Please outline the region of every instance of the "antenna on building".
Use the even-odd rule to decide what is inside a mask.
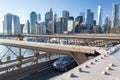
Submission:
[[[102,5],[102,0],[99,0],[99,5]]]

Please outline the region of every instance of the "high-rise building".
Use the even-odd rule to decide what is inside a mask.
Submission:
[[[118,3],[114,3],[112,7],[112,28],[116,27],[118,25],[119,21],[119,4]]]
[[[53,11],[51,7],[50,9],[50,13],[49,11],[50,15],[50,19],[53,20]]]
[[[12,18],[12,34],[21,34],[21,29],[19,17],[17,15],[13,15]]]
[[[102,5],[98,5],[98,12],[97,25],[103,26],[102,25]]]
[[[111,29],[111,22],[110,17],[107,16],[105,19],[105,22],[103,23],[105,23],[103,27],[104,27],[104,32],[109,32]]]
[[[91,21],[91,9],[87,9],[87,16],[86,21],[89,25]]]
[[[91,23],[90,21],[92,27],[94,24],[94,14],[95,13],[91,12]]]
[[[96,26],[96,20],[94,20],[93,23],[94,26]]]
[[[61,33],[64,33],[64,31],[67,31],[67,23],[68,19],[63,17],[61,17],[61,31],[62,29]]]
[[[62,32],[62,26],[61,28],[62,25],[61,18],[57,18],[57,25],[56,32],[57,34],[61,34]]]
[[[62,12],[62,17],[65,18],[69,18],[69,12],[65,10]]]
[[[83,18],[83,22],[85,22],[85,12],[80,12],[80,16],[84,17]]]
[[[91,12],[91,9],[87,9],[87,19],[86,20],[87,24],[88,24],[92,26],[93,26],[94,20],[94,14],[95,13]]]
[[[69,17],[69,18],[67,22],[67,31],[71,33],[74,33],[75,32],[74,21],[74,17]]]
[[[37,16],[36,12],[31,12],[30,15],[30,33],[33,34],[35,30],[35,24],[37,21]]]
[[[3,33],[6,34],[21,34],[21,30],[19,17],[16,15],[14,15],[10,13],[9,13],[4,16],[3,27]]]
[[[30,26],[29,20],[26,20],[26,21],[23,28],[23,33],[25,34],[29,34],[31,32],[29,31],[30,29],[29,30]]]
[[[3,35],[5,32],[5,30],[4,32],[5,28],[4,20],[2,21],[3,27]]]
[[[20,33],[23,34],[23,32],[24,24],[20,24],[20,29],[21,27]]]
[[[67,22],[69,18],[69,14],[70,16],[69,11],[65,10],[63,10],[62,15],[62,23],[63,31],[61,32],[67,31]]]
[[[76,22],[82,23],[83,21],[83,16],[77,16],[75,19]]]
[[[39,24],[38,30],[39,28],[39,34],[42,35],[46,34],[46,29],[45,22],[39,21],[41,22],[38,22]]]
[[[6,34],[12,34],[12,16],[14,16],[10,13],[6,14],[4,17],[4,21],[3,21],[4,23],[3,26],[4,24],[3,29],[3,33]]]
[[[56,23],[56,32],[57,34],[61,34],[65,32],[66,30],[67,32],[67,24],[66,23],[68,19],[66,18],[60,17],[62,18],[57,18]]]
[[[46,28],[46,32],[49,34],[53,34],[53,28],[54,30],[53,25],[53,12],[51,7],[50,10],[50,11],[45,14],[45,20]]]
[[[83,16],[77,16],[75,19],[75,23],[74,24],[75,28],[75,32],[78,33],[80,33],[81,28],[80,30],[80,24],[83,23]]]
[[[38,20],[35,24],[35,33],[38,34],[42,35],[46,34],[46,29],[45,22],[39,21]]]
[[[57,24],[57,14],[55,12],[54,17],[54,33],[58,33],[56,32]]]
[[[41,21],[41,14],[38,14],[37,19],[37,21]]]

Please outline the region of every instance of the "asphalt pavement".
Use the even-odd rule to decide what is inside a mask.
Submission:
[[[63,72],[53,70],[51,67],[48,67],[42,70],[39,70],[35,72],[28,75],[26,75],[16,80],[55,80],[55,76],[56,77],[63,73]]]

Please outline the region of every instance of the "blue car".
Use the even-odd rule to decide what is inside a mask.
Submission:
[[[52,68],[55,70],[64,71],[68,71],[68,70],[77,66],[77,64],[74,59],[70,56],[68,55],[66,55],[59,58],[59,59],[52,64]]]

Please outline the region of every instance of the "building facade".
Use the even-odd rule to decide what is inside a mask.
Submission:
[[[31,12],[30,15],[30,33],[33,34],[35,30],[35,24],[37,21],[37,16],[36,12]]]
[[[54,32],[56,35],[57,31],[57,14],[55,12],[54,17]]]
[[[21,29],[19,17],[17,15],[13,15],[12,18],[12,34],[21,34]]]
[[[29,34],[30,33],[29,29],[30,31],[30,25],[29,20],[26,20],[26,21],[23,28],[23,33],[25,34]]]
[[[45,17],[46,30],[47,34],[53,34],[54,29],[53,24],[53,12],[51,7],[49,12],[46,12]]]
[[[98,14],[97,18],[98,16],[97,21],[97,25],[103,26],[102,25],[102,5],[98,5]]]
[[[74,17],[69,17],[69,18],[67,22],[67,32],[74,33],[75,33],[74,21]]]
[[[4,16],[3,27],[3,33],[6,34],[15,34],[13,35],[17,34],[21,34],[21,30],[19,17],[16,15],[14,15],[10,13],[9,13]]]
[[[14,16],[10,13],[9,13],[5,15],[4,15],[3,28],[3,33],[6,34],[12,34],[12,16]]]
[[[65,10],[62,12],[62,17],[65,18],[69,18],[69,11]]]
[[[118,25],[119,21],[118,23],[119,19],[119,4],[118,3],[114,3],[112,7],[112,28],[117,27],[115,26],[119,26]]]
[[[111,30],[111,22],[110,17],[107,16],[105,19],[105,22],[103,23],[105,23],[103,27],[104,28],[104,32],[107,33],[109,33]]]
[[[83,18],[83,22],[85,22],[85,12],[80,12],[80,16],[84,17]]]
[[[36,23],[36,28],[37,32],[36,33],[40,35],[42,35],[46,34],[46,29],[45,22],[39,21]]]
[[[87,16],[86,20],[87,24],[91,25],[92,26],[93,26],[94,20],[94,13],[90,10],[92,9],[87,9]]]

